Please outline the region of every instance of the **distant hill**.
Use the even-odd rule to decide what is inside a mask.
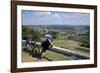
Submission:
[[[71,30],[77,29],[78,30],[87,29],[87,30],[91,27],[88,25],[71,25],[66,24],[62,25],[22,25],[25,26],[35,29],[39,29],[46,28],[52,30],[50,29],[55,30],[68,30],[73,29]]]

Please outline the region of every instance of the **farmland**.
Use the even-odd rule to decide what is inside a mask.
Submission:
[[[90,36],[89,32],[90,33],[89,29],[90,31],[89,25],[66,25],[68,24],[63,25],[59,25],[47,24],[49,25],[43,24],[45,25],[23,25],[22,28],[22,39],[25,40],[29,37],[31,37],[33,41],[36,40],[36,41],[41,43],[42,42],[43,42],[45,38],[44,37],[45,34],[44,33],[42,30],[45,28],[47,28],[49,32],[49,34],[51,34],[53,38],[53,45],[59,47],[70,50],[78,52],[85,54],[88,54],[89,56],[90,52],[90,44],[89,40],[90,38],[89,34]],[[26,62],[30,61],[28,62],[44,61],[48,61],[48,59],[47,59],[48,57],[51,61],[67,60],[71,60],[74,58],[71,58],[71,57],[56,53],[52,51],[48,50],[45,54],[45,57],[47,57],[47,58],[46,58],[38,59],[28,55],[27,54],[23,52],[22,55],[22,62]]]

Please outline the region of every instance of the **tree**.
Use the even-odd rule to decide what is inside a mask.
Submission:
[[[52,31],[50,31],[51,34],[53,39],[59,38],[58,37],[58,32]]]
[[[29,38],[32,38],[32,40],[41,41],[41,36],[39,32],[34,30],[32,29],[34,28],[30,28],[26,26],[22,26],[22,39],[25,40]]]

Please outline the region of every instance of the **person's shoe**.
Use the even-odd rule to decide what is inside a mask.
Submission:
[[[40,59],[42,59],[43,58],[41,54],[39,58]]]

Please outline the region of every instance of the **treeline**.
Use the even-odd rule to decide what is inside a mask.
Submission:
[[[45,33],[43,34],[44,33],[40,34],[42,33],[37,30],[34,30],[32,27],[22,26],[22,39],[24,40],[28,40],[26,39],[31,38],[33,40],[40,42],[42,42],[44,37],[45,37]],[[53,39],[57,39],[59,34],[58,32],[53,31],[49,31],[48,35],[49,34],[53,36],[52,37]]]
[[[31,40],[41,41],[41,35],[38,31],[34,30],[32,30],[34,29],[29,27],[23,26],[22,27],[22,39],[25,40],[29,38],[33,39]]]

